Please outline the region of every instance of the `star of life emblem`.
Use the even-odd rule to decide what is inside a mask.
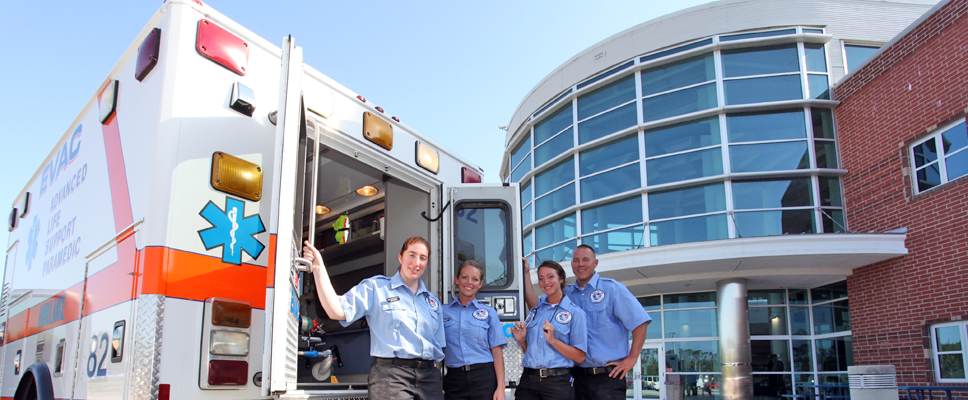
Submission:
[[[572,315],[571,313],[566,311],[562,311],[555,316],[555,320],[560,323],[563,324],[568,324],[572,319]]]
[[[488,311],[485,309],[478,309],[473,313],[473,317],[479,320],[483,321],[487,319],[488,317]]]
[[[437,299],[433,297],[429,296],[427,298],[427,303],[429,304],[433,311],[437,311],[439,307],[439,303]]]
[[[593,291],[590,296],[590,301],[593,303],[599,303],[603,301],[605,297],[605,293],[601,290],[600,289]]]

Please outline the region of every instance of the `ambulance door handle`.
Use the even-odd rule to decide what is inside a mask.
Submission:
[[[302,272],[311,272],[312,261],[304,258],[297,257],[293,259],[294,265],[297,271]]]

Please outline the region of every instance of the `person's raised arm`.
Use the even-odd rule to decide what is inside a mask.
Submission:
[[[341,306],[339,298],[334,289],[322,260],[321,256],[317,249],[305,241],[303,252],[303,257],[312,261],[312,271],[316,285],[316,290],[320,301],[325,311],[332,320],[345,321],[346,317]]]
[[[538,297],[534,289],[534,287],[531,281],[531,276],[529,263],[526,257],[522,257],[523,265],[522,284],[524,288],[524,293],[526,308],[526,312],[538,305]]]

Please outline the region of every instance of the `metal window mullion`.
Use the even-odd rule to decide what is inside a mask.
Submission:
[[[812,98],[809,88],[809,81],[806,64],[806,57],[805,50],[803,42],[797,42],[798,59],[800,68],[801,82],[802,87],[801,91],[801,95],[803,99],[808,99]]]
[[[580,120],[577,119],[577,114],[575,117],[576,121],[576,125],[580,123],[585,122],[604,115],[637,101],[634,98],[633,100],[629,100],[618,105],[612,107],[606,110]]]
[[[713,149],[721,146],[721,143],[716,145],[712,145],[679,151],[677,152],[668,153],[647,158],[645,159],[648,161],[664,158],[687,154],[707,150]],[[643,135],[643,148],[644,146],[644,133]]]
[[[721,50],[715,50],[713,53],[715,76],[717,91],[717,106],[725,106],[724,77],[722,69],[722,59]],[[714,43],[718,42],[718,36],[714,42]]]
[[[579,179],[582,180],[607,173],[612,171],[626,167],[638,162],[640,160],[635,160],[629,162],[612,167],[591,173],[584,176],[580,176]],[[641,189],[641,184],[640,187]]]
[[[788,71],[784,72],[779,72],[763,74],[745,75],[729,77],[722,78],[726,81],[733,81],[753,79],[766,78],[786,76],[801,75],[801,85],[803,79],[802,75],[805,72],[801,71]]]
[[[732,179],[726,179],[724,182],[726,209],[727,216],[728,238],[735,238],[735,234],[738,228],[734,227],[735,221],[734,213],[735,211],[735,206],[733,201],[732,186]]]
[[[943,134],[946,130],[935,133],[933,136],[937,138],[935,141],[937,154],[938,156],[937,161],[939,165],[939,172],[941,181],[939,185],[944,184],[948,182],[947,176],[946,159],[946,154],[943,143]]]
[[[709,80],[698,83],[691,84],[660,92],[654,93],[647,95],[640,96],[645,99],[658,97],[664,95],[699,87],[706,85],[710,83],[714,83],[717,81],[715,80]]]

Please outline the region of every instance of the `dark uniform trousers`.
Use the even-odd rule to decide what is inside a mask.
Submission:
[[[481,368],[469,371],[457,368],[448,368],[448,372],[444,377],[443,386],[445,395],[444,396],[445,400],[491,400],[497,388],[497,378],[493,363],[489,363]]]
[[[402,365],[394,365],[377,359],[371,367],[368,378],[368,397],[372,400],[444,400],[440,370],[434,367],[422,367],[418,368]]]
[[[575,392],[571,380],[571,374],[541,378],[526,373],[522,375],[520,383],[515,391],[515,400],[575,400]]]
[[[575,388],[575,400],[626,400],[626,382],[624,377],[618,378],[611,378],[608,373],[601,373],[594,375],[586,375],[584,368],[579,368],[574,368]]]

